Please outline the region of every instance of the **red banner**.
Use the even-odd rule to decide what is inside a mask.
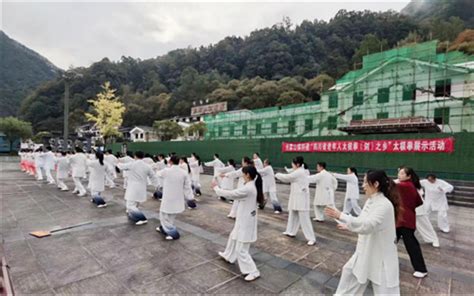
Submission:
[[[302,142],[282,142],[282,152],[332,152],[355,153],[362,153],[366,152],[375,153],[379,152],[390,153],[452,153],[454,150],[454,137],[448,138],[418,139],[402,139],[380,140],[361,140],[339,141],[324,141]]]

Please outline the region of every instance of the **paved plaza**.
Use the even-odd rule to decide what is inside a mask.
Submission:
[[[264,211],[259,211],[258,241],[252,245],[252,254],[261,272],[261,278],[251,283],[244,282],[237,265],[231,265],[218,258],[217,252],[223,249],[234,222],[226,217],[232,205],[218,200],[210,189],[210,176],[202,176],[203,192],[196,210],[188,210],[177,217],[177,226],[182,236],[178,241],[167,241],[154,230],[159,225],[158,212],[160,202],[150,198],[143,206],[150,222],[145,226],[134,226],[126,218],[122,189],[107,190],[104,195],[110,200],[108,208],[100,209],[93,206],[87,197],[78,197],[68,192],[62,192],[21,172],[15,159],[0,158],[1,224],[2,251],[9,266],[14,289],[17,294],[157,294],[161,293],[192,294],[332,294],[337,286],[342,267],[355,250],[356,234],[337,230],[335,222],[313,223],[318,240],[316,246],[307,246],[301,231],[294,240],[281,234],[285,229],[287,214],[275,215],[268,204]],[[447,235],[438,231],[441,247],[437,249],[425,243],[422,247],[429,272],[428,277],[420,280],[412,277],[412,268],[402,242],[399,242],[401,294],[474,294],[474,209],[452,206],[449,213],[452,231]],[[54,234],[50,237],[40,239],[29,236],[28,232],[35,230],[47,230],[91,220],[91,225]],[[289,186],[278,184],[278,195],[285,210],[288,199]],[[340,208],[343,198],[343,192],[338,192],[336,197]],[[72,179],[67,184],[72,189]]]

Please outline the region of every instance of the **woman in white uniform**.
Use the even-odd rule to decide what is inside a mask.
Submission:
[[[104,161],[106,165],[108,168],[108,172],[106,175],[106,183],[109,188],[115,188],[115,183],[114,181],[116,177],[117,179],[116,167],[118,160],[116,156],[113,153],[111,149],[107,150],[104,157]]]
[[[72,176],[74,183],[75,187],[72,193],[76,193],[80,196],[85,196],[87,192],[82,183],[81,179],[85,177],[86,173],[87,165],[87,156],[83,152],[83,151],[80,147],[76,147],[76,153],[70,157],[70,163],[72,172]]]
[[[237,179],[238,179],[237,185],[237,189],[243,186],[245,182],[243,175],[242,169],[247,166],[254,166],[253,160],[251,160],[248,156],[243,157],[241,164],[242,166],[240,169],[224,174],[219,175],[223,178],[228,178],[232,180]],[[238,200],[234,202],[233,202],[231,210],[227,216],[228,218],[235,219],[236,217],[239,201]],[[264,205],[264,203],[261,204]]]
[[[218,154],[214,154],[214,159],[213,161],[205,162],[204,165],[209,167],[213,167],[214,170],[213,175],[215,180],[220,184],[221,180],[221,177],[219,177],[219,169],[220,169],[226,166],[225,165],[219,158],[219,156]]]
[[[89,190],[90,188],[92,199],[90,201],[97,205],[98,208],[102,208],[108,206],[101,193],[105,190],[105,183],[106,175],[110,173],[109,168],[104,162],[104,154],[100,151],[96,151],[94,160],[88,160],[87,163],[89,169],[90,175],[89,180]]]
[[[223,168],[219,169],[219,174],[220,176],[224,175],[224,177],[222,177],[222,182],[221,180],[220,188],[227,190],[233,190],[234,188],[235,179],[231,177],[225,177],[225,174],[235,172],[235,162],[232,158],[227,161],[227,165]],[[221,196],[219,197],[225,202],[226,198]]]
[[[301,226],[303,233],[308,242],[307,245],[315,245],[316,239],[310,217],[310,203],[308,175],[304,167],[304,160],[302,156],[298,156],[292,160],[292,170],[290,174],[277,173],[274,178],[286,183],[290,183],[290,193],[288,207],[289,216],[286,230],[282,233],[290,237],[295,237],[301,224]]]
[[[363,187],[368,198],[359,216],[355,217],[342,213],[334,207],[326,207],[325,214],[329,217],[340,220],[337,225],[338,229],[348,230],[359,234],[355,253],[343,267],[341,277],[335,295],[363,295],[370,280],[375,295],[399,295],[399,266],[396,239],[396,220],[400,211],[400,203],[395,183],[388,177],[384,171],[368,171],[364,179]]]
[[[432,211],[437,212],[437,218],[438,228],[443,232],[448,233],[450,230],[447,211],[448,211],[448,204],[446,194],[452,192],[454,188],[452,185],[443,180],[438,179],[435,174],[428,174],[425,180],[420,181],[421,185],[425,192],[425,205],[428,217]]]
[[[263,193],[270,197],[275,214],[281,214],[282,210],[280,203],[277,197],[276,190],[276,185],[274,172],[270,162],[268,159],[264,159],[264,168],[260,169],[257,169],[259,174],[262,176],[263,184]]]
[[[134,161],[133,154],[131,151],[127,151],[126,155],[123,157],[119,159],[119,162],[123,164],[126,164],[131,163]],[[123,188],[126,189],[127,189],[128,183],[128,179],[129,171],[127,170],[123,171],[122,170],[123,182]],[[142,160],[143,162],[143,157]]]
[[[234,190],[226,190],[219,188],[215,179],[212,185],[218,196],[222,196],[239,201],[239,205],[235,222],[234,227],[230,234],[225,251],[218,253],[223,259],[230,263],[237,261],[241,272],[245,275],[245,281],[252,281],[260,277],[260,273],[249,252],[250,244],[257,240],[257,202],[262,203],[264,199],[262,189],[262,178],[258,176],[257,171],[254,166],[247,166],[242,169],[244,180],[244,185]]]
[[[56,179],[58,188],[62,191],[67,191],[69,190],[67,186],[64,182],[68,177],[69,172],[70,168],[69,160],[65,151],[61,151],[59,155],[56,159],[57,168],[56,175]]]
[[[333,176],[337,179],[343,180],[347,183],[343,209],[343,213],[350,214],[352,210],[357,216],[361,214],[361,209],[358,203],[359,195],[359,187],[357,171],[355,167],[348,167],[347,170],[347,174],[343,174],[333,173]]]
[[[185,195],[190,198],[186,199],[186,204],[189,209],[195,209],[197,205],[196,205],[194,196],[194,192],[192,186],[192,173],[191,168],[188,162],[187,157],[184,156],[179,159],[179,164],[180,168],[184,170],[187,173],[188,179],[189,184],[191,184],[190,189],[185,194]]]
[[[202,171],[202,163],[199,156],[197,154],[193,153],[192,152],[192,156],[188,160],[191,170],[191,178],[193,190],[196,196],[201,196],[201,192],[200,175]]]

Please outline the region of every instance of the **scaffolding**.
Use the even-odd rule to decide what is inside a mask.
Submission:
[[[204,120],[208,127],[205,139],[222,139],[296,137],[337,135],[344,135],[351,121],[379,119],[423,117],[437,125],[440,132],[474,132],[474,56],[457,51],[437,53],[437,41],[430,41],[363,56],[362,68],[347,73],[328,91],[322,94],[320,101],[285,106],[251,110],[240,110],[206,116]]]

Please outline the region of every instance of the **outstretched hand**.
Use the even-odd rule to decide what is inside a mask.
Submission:
[[[338,222],[337,227],[339,230],[348,230],[347,224],[343,224],[339,223]]]
[[[324,210],[325,215],[329,216],[330,217],[335,219],[339,219],[341,214],[341,212],[337,209],[333,207],[326,207]]]

